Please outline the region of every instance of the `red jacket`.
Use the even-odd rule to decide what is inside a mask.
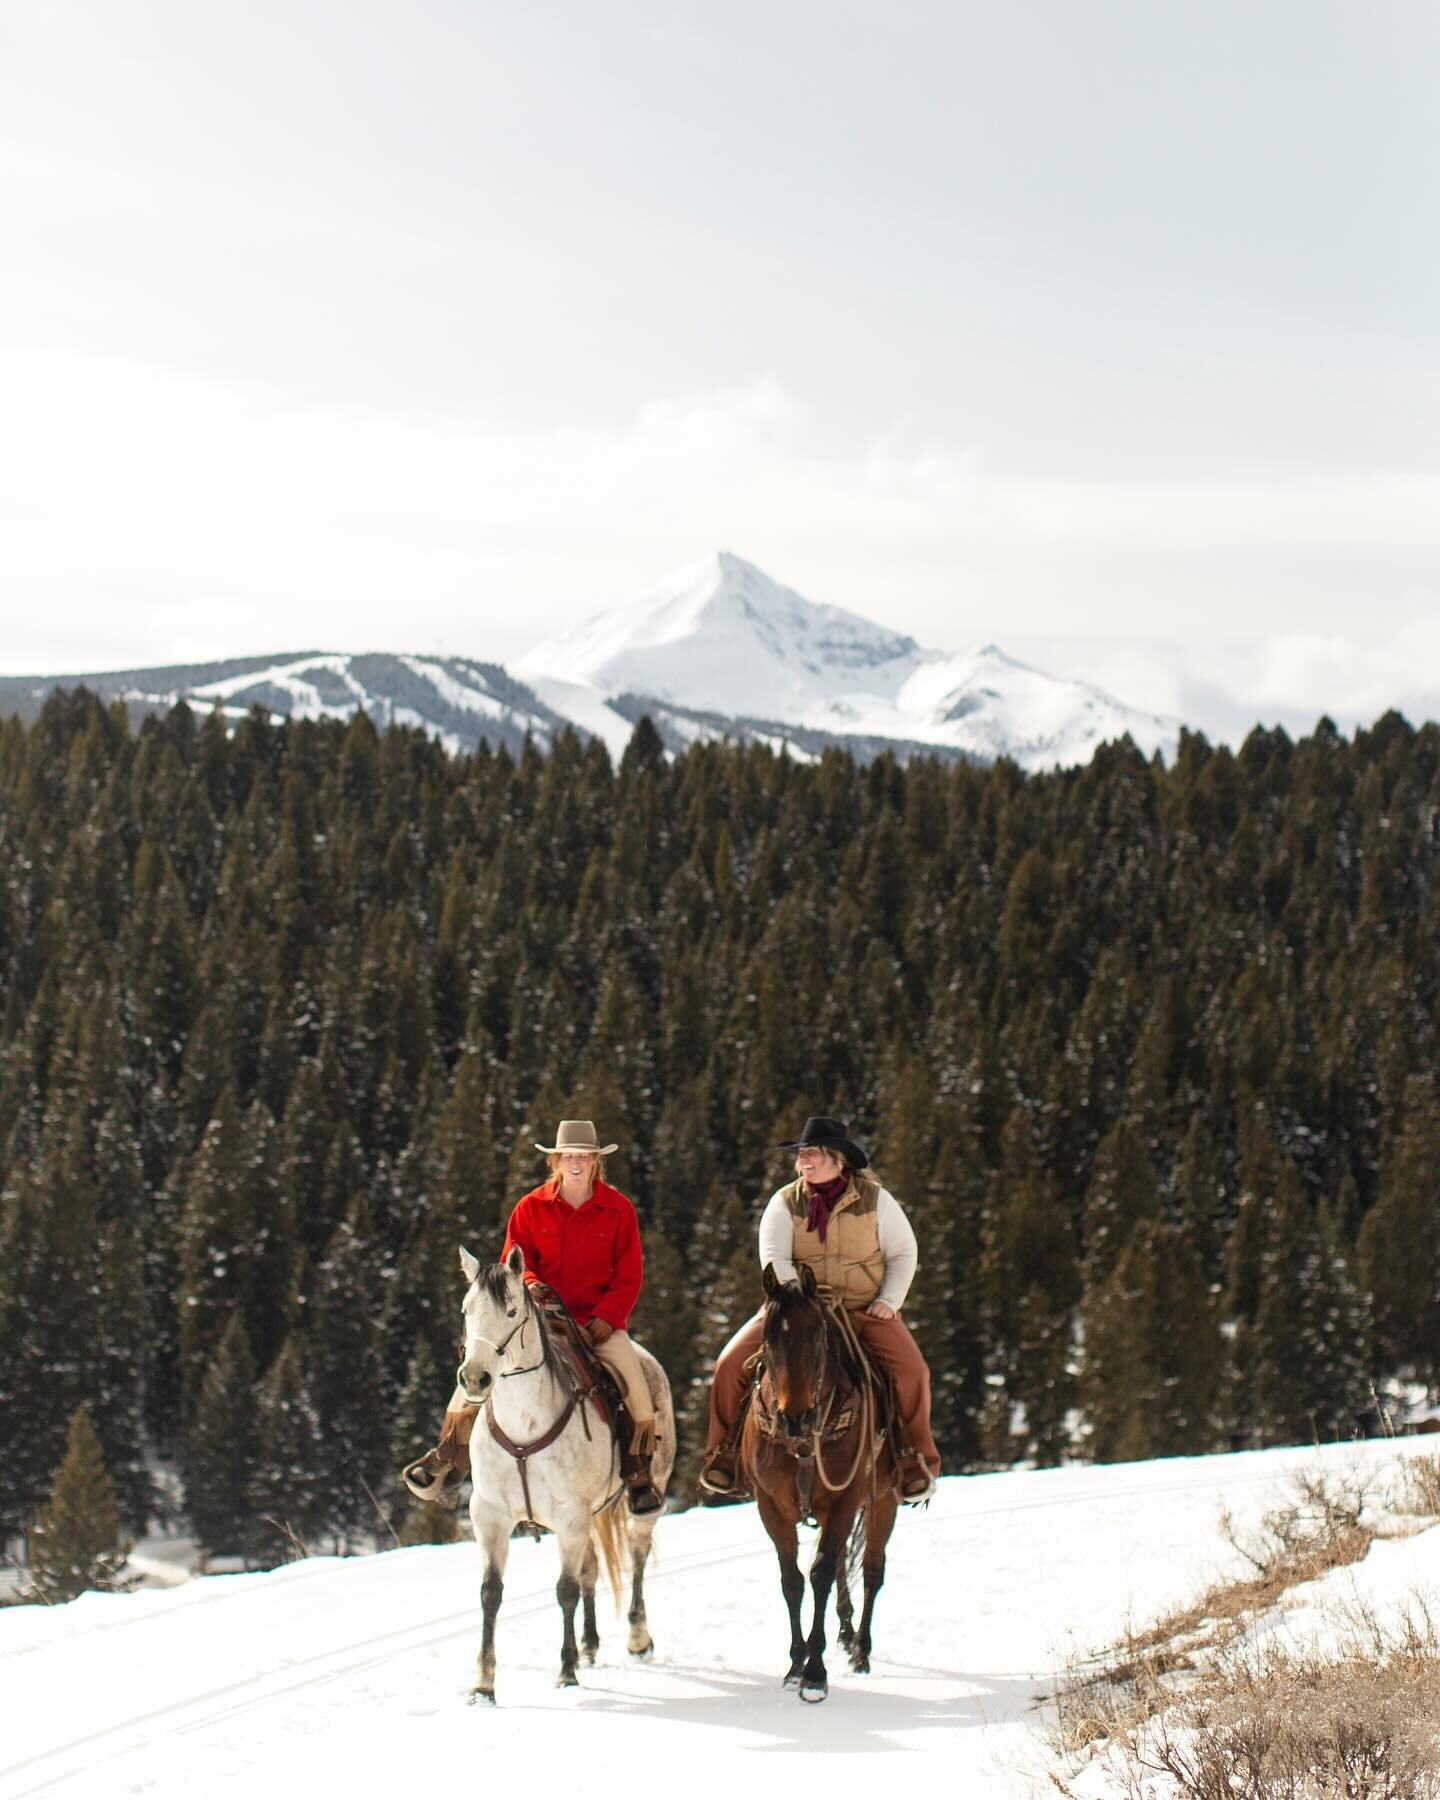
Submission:
[[[597,1179],[589,1199],[576,1209],[561,1197],[553,1180],[537,1187],[517,1201],[509,1218],[501,1261],[518,1245],[524,1254],[526,1281],[543,1281],[556,1290],[582,1326],[595,1316],[623,1331],[641,1290],[643,1263],[638,1221],[632,1202],[620,1191]]]

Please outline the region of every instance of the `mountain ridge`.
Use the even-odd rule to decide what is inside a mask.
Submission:
[[[567,724],[621,755],[638,716],[648,712],[670,751],[717,738],[767,742],[805,758],[842,746],[866,761],[883,750],[985,761],[1007,756],[1029,769],[1085,762],[1100,742],[1128,734],[1146,754],[1173,751],[1180,722],[1125,705],[1097,687],[1053,676],[1008,656],[991,640],[972,652],[935,651],[856,612],[808,600],[733,552],[721,550],[671,575],[631,602],[604,609],[506,665],[476,657],[316,650],[71,676],[0,677],[0,709],[32,714],[54,688],[82,685],[145,712],[183,700],[241,715],[255,704],[287,717],[347,717],[361,709],[379,726],[394,723],[429,729],[456,752],[475,748],[482,739],[517,749],[528,737],[546,747]]]

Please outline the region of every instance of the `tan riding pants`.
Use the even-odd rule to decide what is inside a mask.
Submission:
[[[637,1431],[654,1425],[654,1408],[647,1382],[632,1340],[626,1332],[617,1330],[594,1350],[598,1358],[611,1370],[620,1385],[627,1410]],[[463,1389],[457,1385],[447,1406],[439,1441],[442,1451],[452,1444],[457,1450],[469,1444],[475,1418],[481,1408],[466,1401]]]
[[[888,1374],[893,1384],[902,1433],[933,1474],[939,1475],[941,1464],[930,1424],[930,1373],[910,1331],[899,1316],[883,1320],[860,1310],[847,1313],[872,1360]],[[748,1382],[744,1363],[763,1347],[763,1311],[747,1322],[728,1342],[717,1359],[711,1386],[707,1452],[722,1444],[736,1420]]]

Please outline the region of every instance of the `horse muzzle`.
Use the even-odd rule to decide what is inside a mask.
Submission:
[[[493,1385],[493,1377],[489,1372],[481,1370],[468,1373],[463,1364],[457,1372],[457,1383],[465,1398],[467,1404],[479,1405],[484,1403]]]

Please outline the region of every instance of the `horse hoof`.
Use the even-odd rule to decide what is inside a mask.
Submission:
[[[576,1688],[580,1685],[575,1674],[562,1672],[557,1678],[555,1686],[560,1689],[569,1688]]]
[[[596,1649],[588,1646],[583,1650],[583,1660],[587,1665],[594,1666],[596,1659]]]
[[[787,1689],[793,1689],[799,1687],[801,1682],[801,1672],[792,1669],[783,1679],[783,1686]]]
[[[850,1664],[852,1671],[858,1674],[869,1674],[871,1670],[869,1658],[865,1654],[857,1652],[850,1657]]]
[[[828,1690],[828,1684],[824,1682],[817,1683],[809,1682],[801,1682],[799,1689],[799,1696],[802,1702],[813,1704],[822,1702],[827,1698]]]
[[[469,1705],[485,1704],[493,1707],[496,1703],[493,1690],[478,1688],[471,1690],[469,1697]]]
[[[629,1652],[633,1659],[643,1661],[649,1661],[653,1659],[654,1653],[654,1645],[652,1640],[638,1647],[632,1647]]]

